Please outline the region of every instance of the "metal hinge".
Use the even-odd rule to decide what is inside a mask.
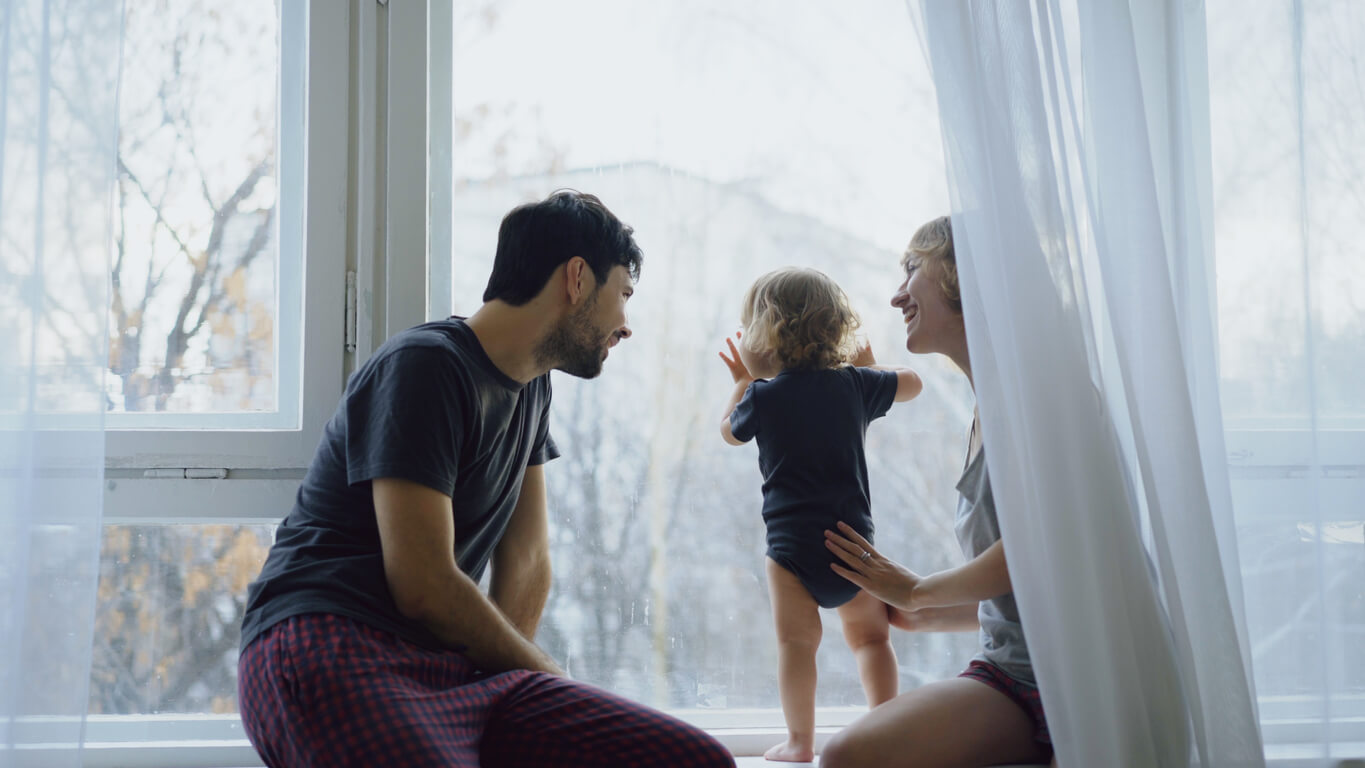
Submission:
[[[345,308],[344,347],[346,352],[351,353],[356,352],[357,322],[357,276],[355,270],[348,270],[345,279]]]

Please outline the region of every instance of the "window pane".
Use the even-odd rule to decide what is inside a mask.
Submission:
[[[280,330],[279,269],[296,267],[297,253],[286,254],[289,263],[280,264],[276,166],[279,17],[274,3],[196,0],[192,2],[127,4],[120,102],[119,176],[114,199],[115,236],[111,302],[108,407],[113,412],[237,413],[279,411],[280,376],[277,338]],[[147,418],[131,421],[114,418],[114,426],[148,426]],[[192,426],[218,425],[200,420]]]
[[[1209,64],[1220,344],[1224,409],[1229,427],[1308,428],[1312,416],[1318,428],[1362,428],[1365,424],[1365,388],[1360,385],[1365,337],[1365,241],[1358,232],[1365,213],[1365,146],[1357,136],[1365,117],[1365,96],[1357,60],[1365,34],[1365,9],[1351,0],[1302,4],[1301,51],[1295,48],[1294,4],[1275,0],[1252,4],[1223,0],[1208,4]]]
[[[499,219],[509,208],[565,186],[596,194],[636,230],[646,263],[629,315],[635,336],[613,350],[603,375],[590,383],[556,374],[552,431],[565,455],[547,465],[556,579],[539,639],[575,676],[663,707],[777,708],[776,647],[764,574],[765,537],[756,449],[727,447],[718,434],[718,412],[732,384],[716,353],[738,324],[741,294],[758,274],[790,263],[826,271],[849,292],[880,360],[917,366],[927,379],[926,394],[873,424],[867,440],[877,546],[923,573],[962,562],[951,527],[972,405],[965,378],[936,358],[910,359],[900,315],[887,304],[902,275],[897,260],[915,226],[946,211],[947,197],[932,87],[902,2],[759,5],[687,1],[659,3],[599,2],[588,6],[538,2],[499,6],[457,3],[454,43],[454,311],[463,315],[476,310],[492,261]],[[956,675],[977,649],[975,634],[896,636],[904,688]],[[865,706],[852,655],[843,642],[836,613],[827,610],[820,659],[820,706]]]
[[[91,681],[90,710],[91,714],[236,713],[236,663],[247,585],[256,578],[274,536],[274,526],[190,525],[106,525],[103,541]]]

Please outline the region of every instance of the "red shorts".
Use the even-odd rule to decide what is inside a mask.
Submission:
[[[720,768],[735,765],[732,755],[710,735],[675,718],[584,683],[544,673],[521,670],[483,675],[460,653],[425,649],[351,619],[327,614],[308,614],[287,619],[266,630],[242,652],[239,662],[239,707],[247,734],[267,766],[445,766],[450,768],[580,766],[685,766],[689,768]]]
[[[1002,693],[1023,709],[1033,722],[1035,742],[1045,746],[1051,759],[1052,745],[1039,690],[1035,687],[1017,681],[1007,675],[998,666],[979,660],[973,660],[959,676],[979,681]]]

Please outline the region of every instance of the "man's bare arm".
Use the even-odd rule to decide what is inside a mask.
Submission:
[[[450,497],[439,492],[406,480],[385,478],[373,480],[372,485],[387,583],[401,613],[426,625],[441,641],[453,647],[463,647],[466,655],[483,671],[527,669],[563,674],[554,661],[524,636],[480,590],[477,584],[459,569],[454,557],[455,531]]]
[[[519,498],[506,531],[494,552],[490,592],[493,602],[527,640],[533,640],[551,587],[552,575],[549,546],[547,512],[547,498],[543,466],[527,466],[521,487]]]

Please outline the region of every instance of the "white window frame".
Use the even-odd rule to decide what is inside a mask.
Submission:
[[[106,525],[199,523],[276,524],[289,511],[303,471],[340,396],[345,380],[345,338],[349,225],[350,172],[355,153],[351,143],[352,7],[332,0],[281,0],[280,13],[280,104],[278,157],[281,255],[302,253],[302,269],[282,269],[279,289],[285,314],[303,312],[291,326],[302,330],[294,339],[281,339],[280,354],[297,357],[301,373],[296,381],[297,425],[289,429],[115,429],[106,433],[106,488],[103,520]],[[260,761],[241,732],[240,718],[206,715],[89,716],[84,749],[87,765],[260,765]],[[43,729],[40,717],[16,724],[16,728]],[[164,426],[170,419],[154,419],[150,423]]]
[[[341,337],[346,221],[346,168],[334,158],[347,156],[346,134],[334,128],[346,124],[348,97],[344,58],[338,70],[318,66],[329,48],[312,29],[339,15],[335,9],[321,13],[298,0],[280,4],[280,104],[277,161],[279,183],[280,323],[279,356],[299,363],[300,376],[293,381],[294,364],[281,365],[280,402],[284,418],[297,424],[286,429],[166,429],[162,426],[192,426],[205,420],[192,414],[111,414],[113,425],[106,437],[106,463],[112,468],[217,467],[267,468],[305,465],[321,427],[339,395],[342,372]],[[231,417],[221,418],[223,423],[250,421]],[[302,253],[302,265],[292,257]],[[152,428],[137,427],[140,420]]]
[[[106,433],[106,484],[104,517],[106,523],[246,522],[277,521],[284,514],[344,385],[343,328],[346,286],[348,166],[336,158],[349,158],[348,132],[336,127],[349,125],[349,15],[345,5],[306,0],[286,0],[280,4],[280,106],[277,163],[279,177],[280,311],[282,315],[279,355],[298,364],[299,377],[292,377],[287,363],[280,383],[285,416],[297,415],[292,429],[165,429],[167,423],[185,422],[193,416],[149,418],[147,429],[118,429],[118,422],[132,422],[137,416],[114,419],[115,427]],[[292,261],[290,254],[302,254],[302,265]],[[290,339],[287,329],[301,330]]]
[[[1238,520],[1272,520],[1300,514],[1303,483],[1308,477],[1316,477],[1319,509],[1361,509],[1365,499],[1365,429],[1328,429],[1315,432],[1304,429],[1233,429],[1226,431],[1226,445],[1230,475],[1237,484],[1255,484],[1254,492],[1243,493],[1237,500]],[[1275,766],[1322,765],[1321,751],[1323,703],[1317,696],[1258,695],[1257,707],[1269,765]],[[1365,695],[1343,693],[1332,698],[1334,744],[1339,748],[1359,747],[1365,757]]]
[[[427,87],[445,94],[444,131],[450,132],[448,63],[444,80],[422,88],[427,79],[429,29],[450,28],[452,10],[446,3],[423,0],[281,0],[281,101],[279,158],[282,253],[302,248],[303,266],[300,275],[283,275],[279,292],[302,291],[301,338],[282,342],[281,354],[301,355],[297,429],[127,429],[106,433],[105,525],[224,524],[277,524],[291,507],[301,479],[341,395],[347,376],[393,333],[424,321],[428,314],[429,196],[429,175],[440,175],[441,162],[428,160]],[[92,715],[88,717],[82,760],[88,766],[261,766],[237,715],[176,714],[172,715]],[[33,735],[22,742],[42,745],[70,731],[54,731],[52,739],[42,737],[52,719],[27,718],[13,727]],[[449,142],[444,157],[445,210],[434,218],[444,222],[445,261],[449,263]],[[449,61],[449,34],[433,38],[432,50]],[[29,754],[42,763],[41,745]],[[160,426],[177,419],[157,418]]]

